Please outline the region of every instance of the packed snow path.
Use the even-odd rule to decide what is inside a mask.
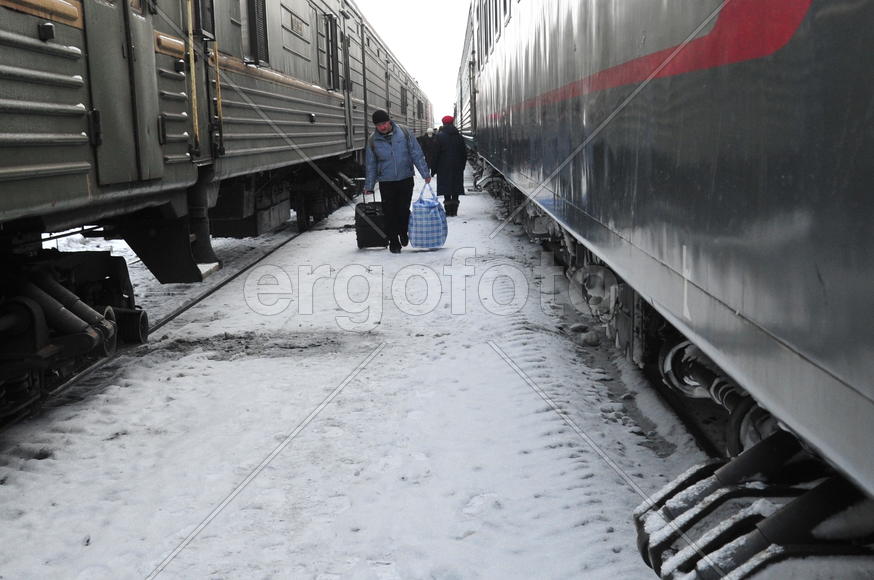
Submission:
[[[445,248],[437,251],[357,250],[349,206],[267,259],[266,264],[231,284],[169,325],[147,344],[91,380],[107,384],[0,435],[1,578],[312,578],[413,579],[652,578],[637,554],[631,512],[640,500],[702,457],[680,427],[643,387],[641,379],[604,347],[580,346],[571,326],[586,319],[566,302],[567,285],[542,268],[542,251],[511,225],[489,240],[499,221],[497,203],[485,193],[464,196]]]

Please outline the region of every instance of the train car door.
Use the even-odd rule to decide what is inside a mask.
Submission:
[[[156,0],[130,0],[127,12],[132,57],[130,61],[134,110],[137,131],[139,171],[141,180],[155,179],[164,176],[163,150],[159,138],[159,120],[160,113],[157,82],[157,70],[154,45],[154,29],[152,23],[153,14],[158,12]]]
[[[138,178],[136,150],[132,141],[134,133],[133,106],[127,57],[129,53],[124,12],[127,8],[123,0],[86,0],[83,7],[86,34],[90,89],[92,101],[92,141],[96,148],[98,182],[102,185],[134,181]]]
[[[86,32],[90,87],[92,100],[92,137],[96,150],[98,184],[105,185],[158,178],[163,175],[163,158],[158,136],[158,95],[151,14],[144,10],[140,0],[85,0],[83,8]]]

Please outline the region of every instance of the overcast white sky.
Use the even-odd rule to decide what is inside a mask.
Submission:
[[[435,120],[453,112],[455,87],[459,67],[470,0],[354,0],[360,10],[405,68],[417,81],[431,102]]]

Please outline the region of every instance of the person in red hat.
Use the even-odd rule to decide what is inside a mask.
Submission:
[[[444,205],[447,216],[456,216],[459,204],[459,195],[463,193],[463,178],[467,155],[466,146],[462,137],[458,130],[454,125],[454,117],[447,115],[442,118],[443,125],[437,135],[437,141],[433,155],[432,175],[437,176],[437,193],[444,196]]]

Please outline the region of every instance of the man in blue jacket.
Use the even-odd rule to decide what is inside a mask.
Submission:
[[[372,194],[375,187],[375,183],[379,181],[384,211],[389,248],[392,253],[401,253],[401,247],[408,244],[408,227],[414,182],[414,165],[427,184],[431,179],[429,169],[420,146],[414,136],[404,127],[390,120],[388,113],[383,110],[378,110],[371,116],[376,129],[369,139],[365,154],[366,174],[365,191]]]

